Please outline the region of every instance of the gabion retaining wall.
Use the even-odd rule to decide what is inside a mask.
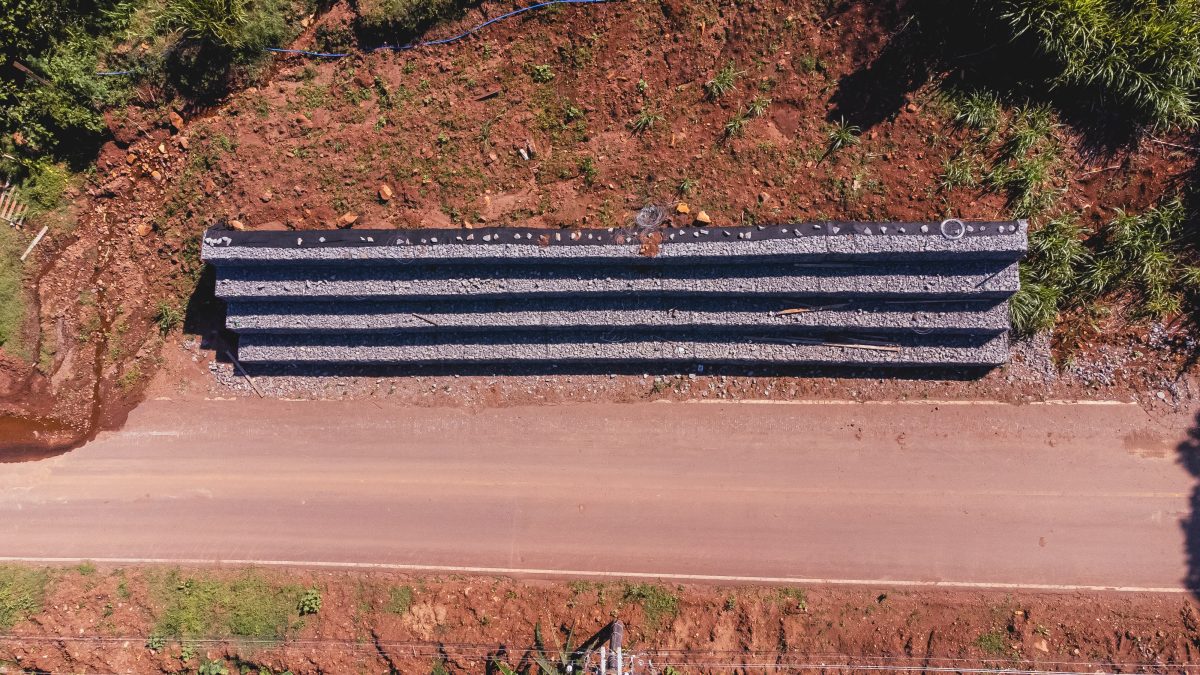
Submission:
[[[522,228],[241,232],[214,228],[205,234],[202,255],[217,271],[217,295],[228,301],[227,327],[239,333],[239,359],[246,363],[366,364],[593,363],[661,362],[800,365],[986,367],[1007,361],[1008,299],[1019,287],[1018,262],[1028,248],[1025,222],[951,222],[936,223],[809,223],[747,228],[670,228],[641,232],[614,230],[547,230]]]

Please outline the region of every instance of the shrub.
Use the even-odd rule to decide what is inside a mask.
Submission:
[[[551,81],[556,77],[553,69],[550,65],[542,64],[529,66],[529,71],[531,79],[537,83],[547,83]]]
[[[320,611],[322,600],[319,590],[315,587],[307,590],[302,594],[297,604],[298,613],[302,616],[316,614]]]
[[[1195,0],[1005,0],[1002,14],[1016,34],[1031,33],[1042,52],[1057,64],[1059,70],[1053,79],[1054,84],[1097,89],[1103,97],[1127,106],[1148,122],[1159,127],[1196,125],[1200,108],[1200,4]]]
[[[58,207],[69,182],[70,174],[64,165],[42,161],[33,165],[27,178],[23,181],[21,194],[35,211],[49,211]]]

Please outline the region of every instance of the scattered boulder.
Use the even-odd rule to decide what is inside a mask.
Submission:
[[[184,120],[179,114],[172,110],[168,112],[168,120],[171,126],[178,132],[182,131],[184,127]]]
[[[386,183],[380,185],[378,192],[379,199],[384,202],[387,202],[391,200],[394,194],[390,186]]]
[[[710,216],[703,210],[696,214],[695,221],[704,224],[711,224],[712,221]]]
[[[337,221],[337,226],[340,228],[350,228],[358,219],[358,215],[352,212],[348,212],[339,217]]]
[[[676,207],[676,212],[680,214],[690,214],[690,208],[688,204],[684,202],[679,202]]]

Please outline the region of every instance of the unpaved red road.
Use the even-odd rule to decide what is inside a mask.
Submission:
[[[1191,416],[1153,418],[1133,405],[761,404],[610,404],[470,410],[389,407],[388,402],[158,401],[142,404],[122,431],[107,433],[77,451],[36,463],[0,466],[0,556],[37,558],[130,558],[385,563],[570,571],[1000,584],[1180,588],[1186,571],[1183,528],[1194,480],[1176,461],[1176,447],[1187,434]]]

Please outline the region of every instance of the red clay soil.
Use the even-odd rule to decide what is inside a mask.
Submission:
[[[214,381],[203,366],[220,355],[220,310],[199,284],[198,235],[206,226],[235,221],[247,228],[393,227],[514,224],[552,228],[625,226],[643,205],[689,202],[689,220],[703,210],[715,225],[814,219],[1006,218],[1004,196],[981,189],[938,189],[943,162],[976,141],[955,123],[934,82],[918,88],[854,145],[824,158],[833,102],[852,77],[870,66],[904,23],[903,3],[664,2],[563,6],[495,24],[478,36],[450,45],[399,52],[363,52],[335,61],[280,57],[261,83],[177,125],[153,92],[145,92],[146,105],[111,117],[113,141],[105,145],[75,207],[79,219],[73,231],[52,233],[35,254],[30,282],[37,309],[26,344],[37,345],[37,367],[4,366],[0,383],[0,417],[0,447],[26,445],[29,437],[81,436],[120,422],[165,361],[158,388],[205,388]],[[983,387],[949,381],[936,386],[940,395],[1018,397],[1080,394],[1126,398],[1164,389],[1178,402],[1178,378],[1189,350],[1172,350],[1117,314],[1099,324],[1090,320],[1071,342],[1084,374],[1027,381],[1008,372],[993,374]],[[1066,126],[1056,133],[1061,153],[1054,180],[1064,191],[1060,207],[1095,227],[1119,207],[1137,210],[1176,190],[1195,158],[1150,141],[1108,157],[1095,158]],[[907,392],[905,385],[758,377],[729,395],[766,396],[833,388],[867,397]],[[567,400],[609,395],[608,378],[594,376],[538,385]],[[336,32],[349,26],[354,11],[342,1],[317,18],[295,47],[313,47],[317,29]],[[154,322],[159,302],[188,307],[185,335],[162,336]],[[487,2],[428,35],[441,38],[510,8]],[[710,101],[702,85],[730,62],[739,73],[733,93]],[[765,113],[728,138],[724,129],[759,96],[771,99]],[[515,377],[502,386],[498,404],[543,400],[543,393],[523,395],[530,380]],[[618,378],[622,397],[661,394],[637,378]],[[630,123],[644,111],[652,126],[638,134]],[[486,387],[496,378],[463,379]],[[413,387],[398,377],[390,389]]]
[[[15,624],[0,640],[0,666],[25,672],[194,672],[204,660],[225,661],[231,672],[273,673],[428,672],[439,662],[451,673],[486,673],[490,657],[517,667],[535,645],[534,628],[539,623],[551,651],[573,629],[577,645],[619,618],[625,625],[625,652],[639,656],[640,673],[660,673],[671,663],[678,673],[762,672],[763,666],[780,667],[780,672],[840,672],[834,664],[1015,668],[1084,672],[1172,672],[1200,658],[1200,615],[1191,597],[1175,595],[926,591],[880,588],[783,588],[535,581],[477,577],[430,578],[384,573],[327,573],[261,569],[250,577],[269,586],[318,589],[321,610],[301,618],[293,608],[282,640],[257,641],[218,635],[189,635],[194,655],[183,661],[184,643],[169,635],[154,651],[146,646],[151,635],[162,632],[161,616],[172,592],[182,593],[187,579],[247,579],[242,571],[183,570],[179,585],[163,591],[163,569],[54,569],[42,610]]]

